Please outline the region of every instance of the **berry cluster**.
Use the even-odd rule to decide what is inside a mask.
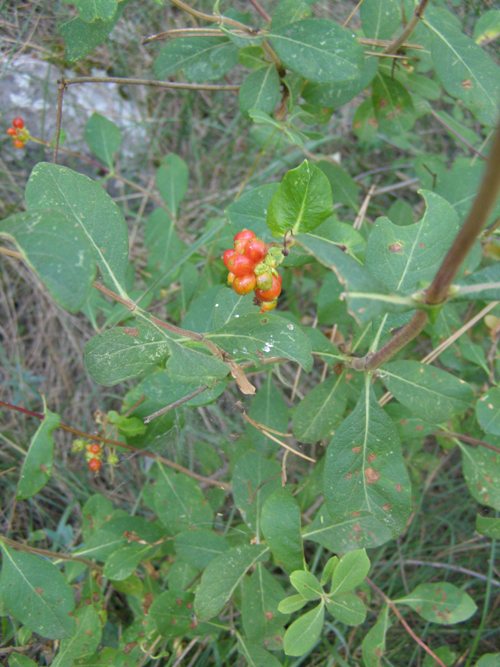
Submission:
[[[11,127],[8,128],[6,132],[13,140],[13,146],[18,149],[23,149],[30,136],[28,130],[26,129],[24,120],[20,116],[13,119]]]
[[[281,292],[282,280],[276,268],[284,258],[281,249],[273,247],[268,247],[266,243],[257,237],[253,231],[244,228],[234,236],[234,248],[226,250],[222,257],[225,265],[229,272],[227,282],[237,294],[244,295],[255,291],[255,303],[260,306],[260,312],[267,312],[276,308],[278,297]]]
[[[92,472],[97,473],[101,470],[103,463],[103,458],[105,453],[102,445],[97,442],[80,439],[73,440],[72,451],[75,452],[84,452],[88,468]],[[112,466],[118,464],[118,457],[113,449],[107,448],[106,459],[107,463]]]

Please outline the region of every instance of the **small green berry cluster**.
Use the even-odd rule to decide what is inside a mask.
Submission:
[[[24,118],[20,117],[17,117],[13,119],[11,127],[8,128],[6,132],[13,140],[13,146],[18,149],[23,149],[30,137],[29,132],[25,126]]]
[[[280,248],[270,247],[263,241],[257,237],[253,231],[244,228],[234,236],[234,247],[225,251],[222,257],[224,263],[229,272],[227,282],[237,294],[244,295],[255,291],[255,303],[260,306],[260,312],[267,312],[276,308],[282,285],[282,280],[276,268],[283,260],[283,253]]]

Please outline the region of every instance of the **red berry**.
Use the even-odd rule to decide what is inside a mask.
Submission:
[[[263,301],[268,302],[274,301],[278,297],[281,292],[281,287],[282,281],[281,277],[273,274],[272,279],[272,285],[269,289],[265,290],[256,290],[255,293],[259,301]]]
[[[278,300],[276,299],[272,301],[265,301],[260,304],[260,312],[263,313],[268,312],[274,310],[277,306]]]
[[[256,236],[254,232],[250,230],[246,229],[243,229],[234,236],[234,242],[236,243],[237,241],[244,240],[250,240],[256,238]]]
[[[102,461],[96,458],[91,458],[88,462],[88,467],[91,472],[93,472],[98,473],[102,466]]]
[[[273,284],[272,277],[273,279],[273,274],[269,271],[256,276],[256,288],[261,291],[265,291],[271,288]]]
[[[229,266],[228,262],[229,262],[231,257],[233,257],[236,253],[237,252],[233,249],[228,249],[222,254],[222,259],[226,267],[229,271]]]
[[[234,273],[230,272],[229,271],[227,278],[227,284],[230,286],[232,286],[235,279],[235,277]]]
[[[14,140],[13,144],[16,149],[23,149],[25,145],[25,142],[21,140],[17,139],[15,140]]]
[[[87,451],[93,454],[97,454],[96,455],[101,453],[101,446],[97,443],[93,443],[87,446]]]
[[[23,129],[25,125],[24,121],[22,117],[15,117],[12,122],[12,126],[15,128],[19,129]]]
[[[244,252],[246,256],[250,258],[253,261],[257,263],[261,262],[267,254],[268,249],[266,243],[260,239],[255,238],[249,241]]]
[[[16,136],[17,134],[17,130],[13,127],[9,127],[6,131],[6,133],[10,136]]]
[[[254,272],[253,271],[255,266],[254,262],[244,255],[241,255],[235,252],[228,260],[226,265],[229,271],[238,276],[243,276]]]
[[[234,281],[232,286],[235,292],[240,295],[244,295],[250,293],[255,289],[256,281],[255,275],[252,273],[244,275],[235,277]]]

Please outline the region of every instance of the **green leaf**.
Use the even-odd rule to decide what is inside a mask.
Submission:
[[[447,93],[463,101],[481,123],[493,127],[497,122],[500,81],[496,64],[484,51],[452,23],[447,19],[448,13],[431,7],[425,14],[423,22],[430,34],[432,58],[436,72]]]
[[[489,653],[483,655],[478,661],[475,665],[475,667],[500,667],[500,653]]]
[[[272,240],[266,223],[267,211],[272,198],[279,187],[279,183],[270,183],[250,190],[246,192],[228,207],[226,212],[230,221],[234,226],[234,233],[245,228],[251,229],[261,238],[265,240]]]
[[[122,141],[122,135],[120,129],[110,120],[98,113],[94,112],[88,121],[85,128],[85,140],[93,154],[112,170],[114,162],[113,156],[118,150]]]
[[[416,119],[416,115],[411,96],[403,85],[393,78],[388,77],[378,73],[375,77],[372,84],[373,96],[373,106],[380,131],[387,134],[392,137],[395,134],[403,134],[409,131],[413,126]]]
[[[255,306],[252,300],[236,294],[232,289],[220,285],[209,288],[203,292],[190,303],[188,310],[182,322],[183,327],[196,332],[204,333],[224,328],[231,321],[250,314],[255,315]]]
[[[145,241],[148,251],[148,265],[153,271],[162,274],[168,270],[182,254],[186,248],[184,242],[179,238],[174,223],[166,211],[162,209],[157,209],[146,219],[145,236]]]
[[[402,19],[401,5],[398,0],[364,0],[360,9],[360,13],[361,23],[364,35],[369,38],[386,40],[392,37],[401,25]]]
[[[332,212],[333,202],[329,180],[320,169],[305,159],[300,166],[287,172],[283,178],[279,188],[270,202],[267,215],[267,225],[275,236],[280,236],[291,230],[295,234],[311,231],[327,218]]]
[[[334,571],[338,564],[340,560],[338,556],[332,556],[327,562],[324,567],[321,576],[320,582],[322,586],[326,585],[333,575]]]
[[[441,197],[431,192],[422,190],[420,192],[426,203],[426,212],[419,222],[404,227],[395,225],[387,218],[378,218],[368,240],[366,252],[366,265],[371,274],[388,289],[395,292],[405,294],[411,293],[423,283],[431,281],[446,251],[451,244],[459,227],[457,215],[451,206]]]
[[[300,327],[279,316],[266,314],[262,315],[255,313],[231,321],[223,328],[218,331],[207,334],[206,338],[213,341],[233,356],[234,360],[244,360],[253,359],[257,361],[275,356],[284,357],[301,365],[308,372],[312,366],[311,343]]]
[[[312,541],[321,545],[330,551],[337,552],[344,552],[357,549],[362,545],[366,548],[379,545],[392,539],[393,531],[387,526],[382,526],[378,518],[372,515],[364,516],[354,511],[351,517],[347,519],[332,517],[323,505],[312,522],[303,532],[303,539]]]
[[[291,573],[290,578],[290,583],[305,600],[311,601],[316,600],[321,598],[323,594],[323,589],[319,581],[312,573],[305,570],[298,570]]]
[[[269,35],[270,43],[285,66],[309,80],[325,83],[355,78],[359,73],[363,57],[363,51],[352,32],[329,20],[312,18],[273,28]]]
[[[340,622],[350,626],[356,626],[361,624],[365,621],[367,610],[365,605],[361,599],[356,594],[349,592],[335,597],[334,599],[330,599],[326,604],[328,611]]]
[[[463,474],[469,490],[472,496],[481,504],[500,510],[500,454],[480,447],[469,447],[460,442],[457,442],[462,453],[462,462]]]
[[[496,435],[500,435],[500,387],[493,387],[477,401],[475,411],[479,423],[484,432]]]
[[[119,548],[110,555],[106,560],[103,573],[108,579],[115,581],[121,581],[133,574],[137,567],[142,561],[146,560],[147,556],[152,550],[151,546],[137,543],[133,543]]]
[[[289,614],[299,610],[305,606],[308,602],[302,595],[298,594],[294,594],[285,598],[279,603],[278,607],[278,611],[283,614]]]
[[[117,22],[121,14],[120,4],[118,10],[112,18],[106,21],[98,20],[88,23],[83,20],[78,16],[62,24],[58,30],[65,42],[65,57],[70,63],[78,60],[86,56],[96,47],[105,41]],[[121,6],[124,7],[126,3],[122,1]],[[87,0],[81,0],[85,4]]]
[[[155,598],[148,612],[162,637],[167,638],[171,637],[184,636],[189,633],[193,621],[192,604],[193,597],[191,593],[167,590],[162,593]]]
[[[25,194],[28,208],[41,208],[60,211],[81,231],[87,240],[87,245],[102,274],[104,282],[123,295],[124,276],[128,266],[128,237],[126,224],[118,207],[100,185],[87,177],[62,166],[42,162],[37,164],[30,175]],[[79,264],[84,259],[78,254],[72,257],[73,264]]]
[[[179,156],[174,153],[170,153],[163,158],[160,166],[156,172],[156,184],[160,194],[166,203],[173,218],[176,218],[180,204],[186,195],[189,176],[188,167],[185,161]]]
[[[383,658],[386,646],[385,647],[386,634],[391,625],[389,614],[389,608],[385,605],[378,616],[376,623],[368,632],[365,636],[362,642],[362,654],[364,667],[383,667]]]
[[[229,546],[225,537],[208,529],[200,529],[192,531],[185,531],[176,535],[174,543],[176,552],[183,561],[200,570],[205,568],[214,558],[228,550]]]
[[[441,423],[456,414],[464,414],[470,405],[474,395],[472,388],[464,381],[438,368],[416,361],[396,361],[386,364],[380,371],[380,376],[388,389],[396,398],[400,402],[425,421],[433,423]]]
[[[238,48],[228,39],[224,37],[187,37],[170,40],[160,52],[154,63],[154,71],[157,76],[163,79],[167,79],[181,69],[184,73],[186,80],[193,82],[204,82],[220,78],[228,72],[238,63]]]
[[[198,527],[211,527],[213,520],[213,513],[211,508],[195,480],[181,473],[174,472],[162,465],[158,464],[159,476],[154,488],[154,501],[158,518],[172,535],[189,528]]]
[[[286,655],[295,656],[301,656],[311,650],[319,639],[323,628],[324,620],[324,603],[320,604],[294,621],[288,628],[285,634],[283,647]]]
[[[248,75],[240,86],[239,95],[239,104],[242,112],[246,112],[250,109],[257,109],[271,114],[279,101],[281,96],[279,75],[274,64],[269,66],[260,68]]]
[[[50,639],[61,639],[71,636],[75,630],[75,620],[70,614],[74,608],[73,592],[57,568],[50,562],[38,556],[22,552],[11,551],[6,545],[0,542],[3,556],[3,561],[0,579],[0,596],[8,612],[16,619],[41,636]]]
[[[219,379],[226,377],[229,372],[229,368],[226,363],[208,353],[202,352],[173,343],[171,345],[171,355],[167,363],[166,368],[167,373],[176,381],[184,383],[195,383],[199,386],[204,384],[208,385],[212,385]]]
[[[318,229],[318,234],[306,234],[298,236],[296,241],[320,263],[333,271],[341,284],[346,287],[346,297],[348,301],[350,313],[359,322],[371,321],[382,312],[381,302],[364,299],[350,299],[349,292],[363,293],[370,292],[384,292],[377,279],[372,276],[360,263],[341,250],[336,242],[327,238],[320,236]]]
[[[289,418],[289,410],[282,393],[273,380],[272,373],[267,373],[256,394],[251,400],[251,404],[248,414],[250,418],[264,425],[269,428],[283,433],[287,431]],[[249,423],[246,430],[252,443],[262,455],[269,455],[276,452],[277,445],[268,438],[260,431]]]
[[[77,312],[84,304],[89,294],[96,270],[92,251],[88,246],[85,236],[81,229],[75,227],[74,221],[63,210],[39,209],[32,209],[27,212],[14,215],[0,222],[0,238],[6,238],[15,244],[26,262],[37,274],[57,303],[70,312]]]
[[[74,0],[74,4],[77,6],[80,18],[87,23],[91,23],[98,20],[106,21],[112,19],[118,7],[118,0]]]
[[[303,545],[300,528],[301,520],[301,514],[299,506],[289,490],[285,488],[276,490],[267,498],[262,507],[261,524],[263,534],[277,564],[289,572],[300,569],[304,567]]]
[[[481,13],[474,27],[473,39],[479,45],[486,43],[498,38],[500,35],[500,10],[493,10],[495,9]]]
[[[241,545],[233,548],[217,557],[208,565],[203,574],[195,596],[195,611],[200,620],[207,620],[216,616],[220,613],[241,581],[248,569],[255,565],[264,558],[269,550],[263,545]]]
[[[19,653],[13,653],[9,655],[8,667],[37,667],[37,663],[32,660],[26,656]]]
[[[339,521],[349,521],[356,516],[359,522],[352,528],[357,534],[358,547],[373,545],[373,538],[380,544],[387,540],[387,528],[394,537],[404,530],[410,511],[411,489],[407,471],[403,460],[399,438],[393,422],[378,405],[368,380],[355,409],[340,426],[328,447],[325,465],[324,490],[328,510],[332,517]],[[365,536],[359,519],[369,517],[375,520],[372,525],[379,527],[374,536]]]
[[[266,638],[278,635],[287,620],[286,616],[278,612],[278,606],[284,595],[284,590],[276,577],[266,570],[262,563],[257,563],[254,571],[251,575],[244,578],[242,582],[242,602],[241,607],[243,628],[246,636],[251,640],[262,642]]]
[[[247,667],[281,667],[282,663],[271,653],[263,648],[258,641],[249,641],[238,635],[238,644],[239,650],[245,659]]]
[[[277,7],[274,10],[272,16],[272,29],[277,28],[283,25],[287,25],[294,22],[307,18],[311,15],[311,9],[308,3],[304,0],[279,0]]]
[[[476,529],[479,533],[488,537],[492,539],[500,539],[500,518],[482,516],[477,514],[476,519]]]
[[[332,376],[326,380],[316,385],[300,402],[294,412],[292,426],[293,432],[296,438],[303,442],[312,444],[327,437],[331,438],[337,426],[341,421],[345,410],[347,398],[345,390],[345,385],[342,381],[342,376]]]
[[[360,187],[348,173],[339,165],[329,162],[321,161],[317,164],[321,170],[327,177],[330,183],[334,203],[339,203],[347,205],[357,212],[359,208],[359,195]]]
[[[147,322],[138,322],[130,327],[116,327],[94,337],[85,345],[84,354],[85,365],[90,375],[97,383],[109,386],[138,376],[165,360],[169,353],[171,344],[161,329]]]
[[[364,549],[359,549],[343,555],[333,572],[330,595],[335,597],[339,594],[343,594],[351,591],[363,582],[367,575],[371,566],[370,561]]]
[[[58,653],[52,663],[52,667],[74,667],[76,659],[92,654],[100,644],[102,632],[101,620],[98,613],[92,605],[85,605],[75,612],[76,632],[70,637],[62,640],[60,646]]]
[[[60,416],[44,408],[44,419],[37,430],[32,439],[27,453],[22,466],[16,494],[18,499],[25,499],[30,498],[43,488],[49,480],[52,474],[54,441],[52,435],[53,431],[59,427],[60,423]]]
[[[498,262],[475,272],[468,276],[459,280],[459,284],[453,286],[459,291],[455,298],[463,300],[470,300],[475,301],[479,299],[483,301],[493,301],[500,300],[500,264]]]
[[[394,601],[395,603],[408,605],[423,618],[428,621],[444,625],[449,625],[461,622],[471,617],[478,608],[469,595],[451,583],[440,583],[420,584],[408,595]]]
[[[277,489],[281,487],[281,468],[277,461],[267,459],[253,451],[249,451],[238,458],[234,467],[232,482],[232,487],[234,502],[246,522],[259,536],[260,532],[260,520],[262,507],[266,499]]]

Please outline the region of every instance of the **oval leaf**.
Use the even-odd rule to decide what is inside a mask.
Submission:
[[[290,625],[285,634],[283,647],[286,655],[295,656],[302,656],[314,647],[320,636],[323,628],[324,618],[324,606],[321,602],[318,606],[301,616]]]
[[[469,595],[452,584],[443,583],[420,584],[408,595],[393,602],[408,605],[418,613],[425,620],[444,625],[449,625],[461,622],[468,619],[475,613],[477,606]]]
[[[60,421],[60,416],[45,409],[44,415],[44,419],[37,430],[32,439],[22,467],[17,490],[17,499],[26,499],[31,497],[37,493],[49,480],[52,474],[53,458],[54,440],[52,436],[53,431],[59,427]]]

